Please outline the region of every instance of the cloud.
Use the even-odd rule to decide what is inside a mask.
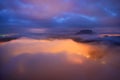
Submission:
[[[101,58],[103,59],[92,60],[94,59],[87,58],[81,55],[76,54],[78,53],[74,53],[76,50],[75,45],[77,48],[78,44],[82,46],[78,48],[80,49],[86,45],[86,44],[76,43],[70,40],[55,40],[51,41],[47,40],[43,40],[25,39],[24,38],[22,39],[16,40],[0,45],[0,56],[3,58],[0,58],[2,63],[1,62],[2,66],[0,73],[1,71],[2,80],[12,79],[17,80],[34,80],[32,79],[38,80],[42,79],[47,80],[51,80],[49,79],[56,80],[64,80],[62,79],[69,80],[80,80],[78,79],[85,80],[91,79],[94,80],[107,80],[105,79],[114,80],[112,79],[118,80],[120,79],[119,74],[120,71],[119,70],[120,67],[119,62],[120,61],[119,54],[119,46],[117,50],[117,48],[107,48],[112,50],[108,51],[110,50],[105,49],[104,47],[100,47],[100,45],[94,46],[97,48],[93,48],[97,51],[96,54],[100,54],[100,50],[103,48],[106,50],[104,57]],[[53,47],[54,47],[55,52],[51,52],[52,48]],[[14,54],[14,52],[19,53],[18,55]],[[38,46],[40,47],[36,48],[35,45]],[[42,47],[45,47],[45,49],[42,49]],[[70,48],[70,46],[73,47],[75,48]],[[37,50],[35,51],[33,53],[33,50]],[[67,52],[67,50],[69,51],[71,52]],[[58,49],[58,50],[56,49],[57,47]],[[51,47],[51,50],[48,49],[50,49]],[[19,51],[21,50],[22,52]],[[64,51],[63,49],[64,47]],[[62,53],[61,51],[62,49]]]
[[[13,0],[11,1],[7,0],[3,0],[5,1],[1,1],[1,5],[0,14],[1,22],[0,24],[15,25],[22,25],[26,26],[27,25],[33,26],[37,25],[41,26],[41,25],[45,27],[46,26],[48,27],[53,26],[57,27],[64,26],[64,27],[68,26],[72,27],[75,26],[79,27],[84,26],[100,26],[98,25],[105,26],[111,26],[109,25],[116,26],[114,25],[118,26],[119,24],[119,4],[118,5],[119,1],[117,0],[102,1],[96,0],[98,1],[90,0],[92,1],[86,0],[65,0],[50,0],[52,1],[46,0]],[[66,13],[68,14],[64,15],[62,15]],[[112,4],[113,3],[115,4]]]

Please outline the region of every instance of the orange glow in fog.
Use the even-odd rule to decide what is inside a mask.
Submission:
[[[67,54],[67,59],[70,61],[77,63],[82,63],[82,59],[81,61],[80,57],[75,57],[78,56],[86,56],[84,57],[89,58],[88,56],[89,56],[88,54],[93,48],[94,50],[93,46],[88,45],[86,44],[74,42],[74,41],[70,39],[60,40],[56,40],[58,39],[54,40],[50,41],[51,40],[38,40],[23,38],[20,39],[11,41],[9,44],[11,44],[12,47],[12,45],[17,47],[13,47],[13,49],[11,49],[11,53],[14,53],[11,55],[15,56],[19,56],[18,55],[26,53],[31,54],[39,54],[37,53],[42,54],[58,54],[62,53]]]

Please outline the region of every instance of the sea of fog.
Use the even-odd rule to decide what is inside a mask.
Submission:
[[[120,80],[120,54],[120,46],[112,45],[105,44],[96,42],[88,43],[77,42],[72,39],[56,39],[58,38],[52,39],[36,39],[24,37],[21,37],[21,38],[9,41],[10,42],[4,42],[0,44],[0,52],[1,70],[1,74],[2,80]]]

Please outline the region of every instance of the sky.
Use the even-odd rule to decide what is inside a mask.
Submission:
[[[29,26],[36,27],[34,26],[45,27],[84,27],[103,27],[107,26],[108,27],[119,27],[120,19],[120,7],[119,5],[120,1],[118,0],[0,0],[0,16],[1,20],[0,21],[0,25],[14,25]]]

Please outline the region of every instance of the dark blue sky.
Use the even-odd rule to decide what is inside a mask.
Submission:
[[[119,27],[120,23],[120,4],[119,6],[120,1],[118,0],[0,0],[0,16],[1,20],[0,21],[0,25],[19,25],[26,26],[26,25],[30,26],[53,27],[78,27],[95,26],[106,27],[104,26],[111,27]]]

